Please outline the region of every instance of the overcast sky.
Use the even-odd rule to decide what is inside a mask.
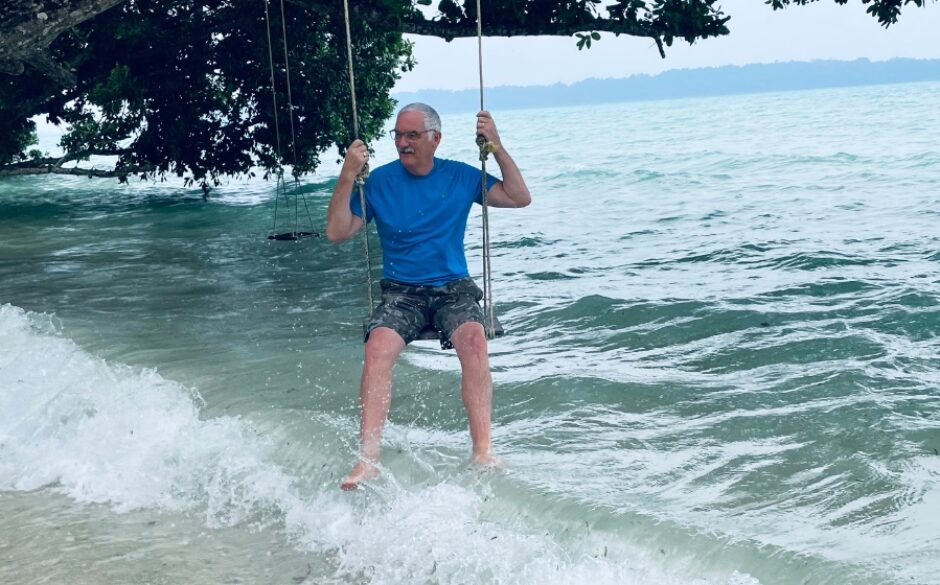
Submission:
[[[667,51],[667,59],[661,59],[653,41],[607,34],[589,50],[578,51],[574,37],[541,37],[483,38],[484,86],[571,83],[589,78],[625,77],[639,73],[654,74],[665,70],[782,61],[825,59],[849,60],[863,57],[875,61],[897,57],[940,58],[940,3],[930,2],[923,9],[912,5],[903,9],[899,22],[887,29],[880,27],[876,19],[866,13],[860,0],[850,0],[844,7],[827,0],[805,6],[794,6],[775,12],[761,0],[724,0],[721,4],[724,12],[732,17],[729,23],[730,35],[698,42],[692,46],[678,40]],[[448,43],[436,38],[408,36],[415,44],[414,53],[418,63],[414,71],[404,73],[395,91],[413,91],[421,89],[464,89],[478,87],[477,39],[460,39]],[[485,34],[486,12],[484,3],[483,12]]]

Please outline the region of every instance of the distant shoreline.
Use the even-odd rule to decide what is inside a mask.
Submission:
[[[875,62],[867,60],[791,62],[693,69],[682,69],[667,71],[654,76],[642,74],[624,78],[590,79],[568,85],[560,84],[537,86],[500,86],[485,89],[487,108],[497,110],[655,100],[845,87],[935,81],[940,81],[940,59],[897,59]],[[457,90],[424,90],[413,92],[396,92],[391,95],[401,104],[419,101],[431,104],[443,114],[478,110],[479,93],[477,89]]]

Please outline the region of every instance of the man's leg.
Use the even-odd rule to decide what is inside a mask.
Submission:
[[[389,327],[378,327],[369,334],[369,338],[365,345],[365,356],[360,389],[360,457],[349,475],[341,482],[342,490],[355,490],[360,482],[372,479],[378,475],[377,465],[380,456],[382,427],[389,411],[391,399],[392,371],[395,363],[405,344],[401,336]]]
[[[467,412],[472,443],[472,451],[471,462],[476,465],[487,466],[500,465],[499,461],[491,452],[492,382],[489,365],[486,335],[483,326],[476,322],[466,322],[458,327],[450,337],[460,361],[462,373],[462,398]]]

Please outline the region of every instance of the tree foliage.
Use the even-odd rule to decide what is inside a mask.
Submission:
[[[282,22],[280,10],[271,10],[267,20],[264,3],[217,0],[195,3],[184,0],[131,0],[73,29],[50,46],[55,58],[73,68],[77,84],[65,89],[28,66],[21,76],[0,76],[0,117],[4,122],[0,161],[16,163],[21,168],[54,161],[32,160],[26,150],[34,129],[29,117],[40,113],[70,128],[61,141],[69,161],[95,155],[117,155],[116,175],[124,177],[131,173],[155,176],[174,174],[207,186],[222,176],[243,174],[254,166],[269,170],[288,162],[298,175],[316,167],[323,152],[333,144],[345,144],[352,140],[344,22],[335,2],[289,4]],[[400,71],[412,67],[410,44],[398,33],[377,29],[364,20],[352,23],[358,103],[363,135],[376,136],[395,105],[388,95]],[[271,60],[276,91],[272,92]]]
[[[922,7],[926,4],[926,0],[861,0],[862,4],[867,6],[866,12],[876,18],[881,25],[887,27],[897,22],[903,7],[909,4]],[[783,8],[791,4],[804,5],[820,1],[818,0],[765,0],[765,3],[770,4],[775,10]],[[834,0],[838,4],[843,5],[847,4],[849,0]]]
[[[345,145],[352,139],[343,0],[284,0],[285,16],[281,19],[281,2],[258,0],[213,0],[197,3],[181,0],[4,0],[0,30],[0,174],[63,172],[62,163],[104,153],[118,157],[114,170],[98,174],[158,176],[174,174],[207,187],[222,176],[248,173],[253,167],[271,171],[288,163],[297,175],[315,168],[330,145]],[[488,0],[483,3],[484,33],[489,36],[538,35],[575,35],[578,48],[590,48],[602,32],[651,38],[663,53],[677,38],[688,42],[728,34],[728,17],[714,0]],[[375,138],[394,108],[389,93],[401,71],[414,67],[410,46],[401,33],[434,35],[448,40],[478,34],[475,0],[422,0],[361,0],[350,3],[356,92],[363,139]],[[30,148],[36,140],[33,117],[42,114],[69,129],[60,141],[67,155],[51,161]],[[896,22],[904,5],[923,6],[926,0],[862,0],[866,10],[886,26]],[[764,0],[773,10],[817,0]]]

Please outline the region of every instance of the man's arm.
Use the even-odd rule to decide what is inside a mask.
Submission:
[[[498,145],[494,156],[503,177],[501,181],[493,185],[487,192],[487,204],[494,207],[511,208],[525,207],[531,203],[531,195],[519,170],[513,159],[502,145],[494,121],[488,111],[481,111],[477,116],[477,133],[484,136],[488,142]]]
[[[340,243],[355,235],[363,225],[363,220],[350,211],[350,197],[355,186],[356,178],[368,159],[368,151],[364,143],[360,140],[355,140],[347,150],[339,177],[333,191],[327,213],[327,222],[326,233],[329,240],[334,243]]]

